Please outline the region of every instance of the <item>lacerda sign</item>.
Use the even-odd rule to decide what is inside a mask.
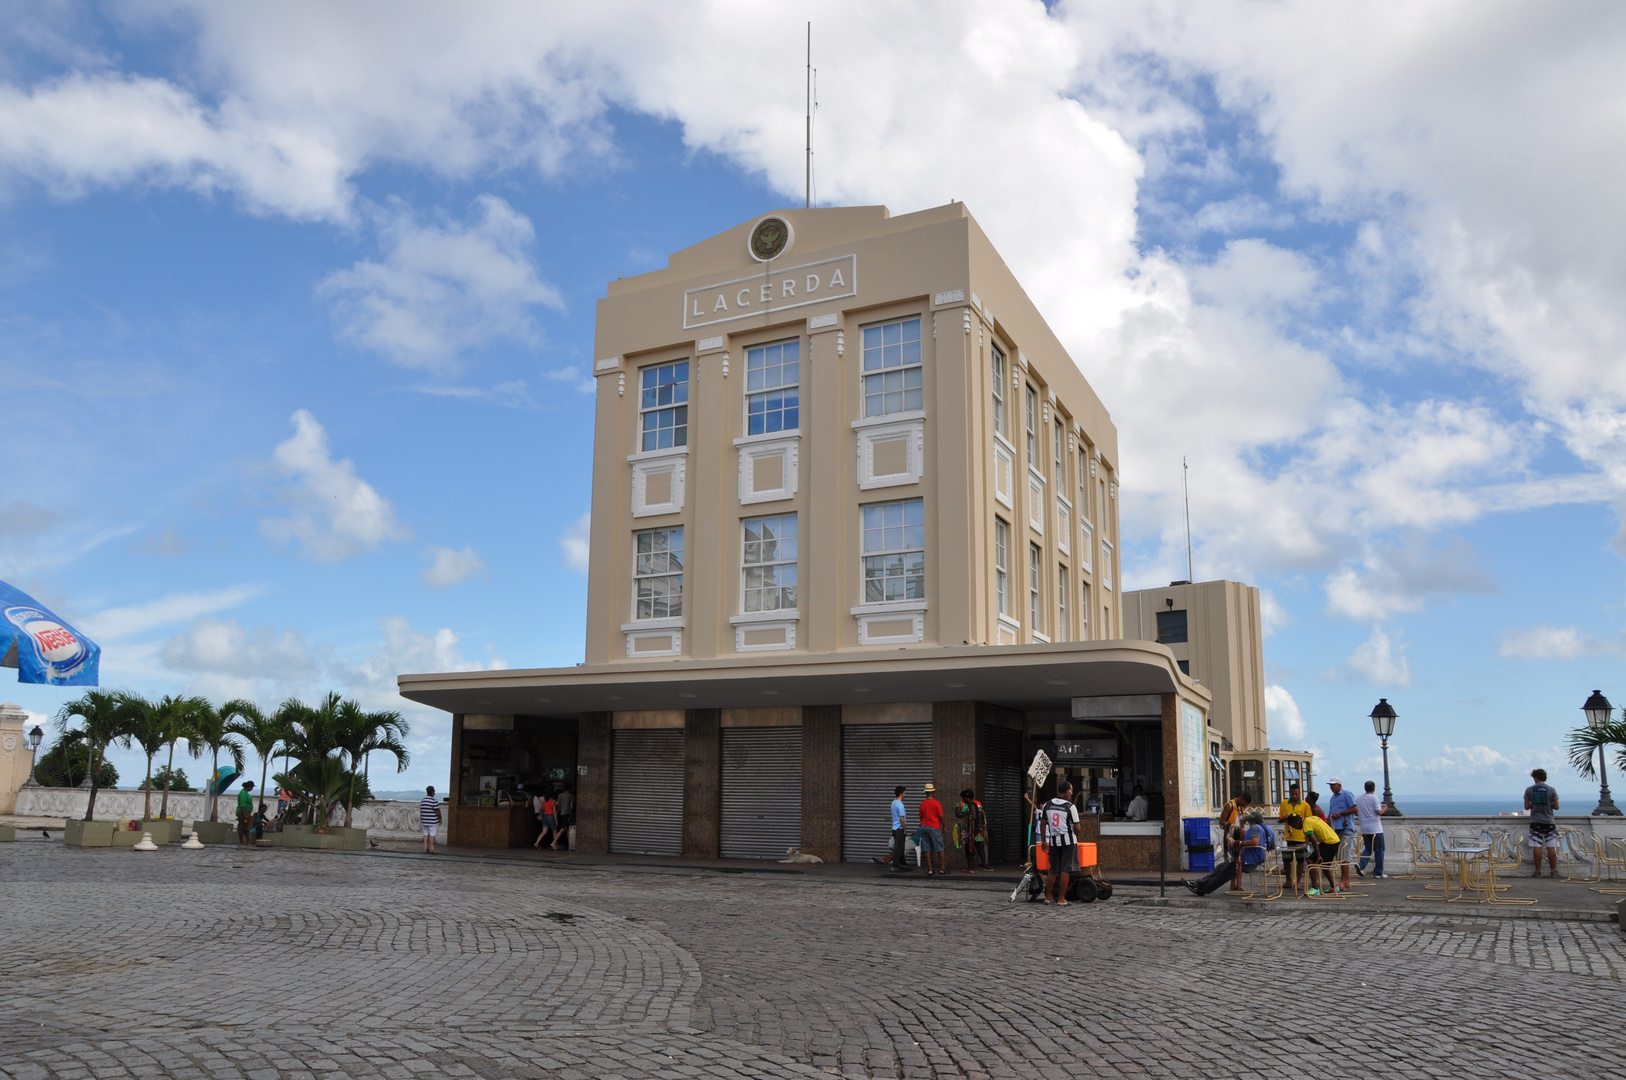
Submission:
[[[684,295],[684,329],[691,329],[856,295],[856,255],[848,255],[785,269],[767,267],[753,275],[688,290]]]

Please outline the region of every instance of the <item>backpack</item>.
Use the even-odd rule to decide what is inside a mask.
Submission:
[[[1268,825],[1261,824],[1256,826],[1249,826],[1243,839],[1253,839],[1257,837],[1261,843],[1260,847],[1244,846],[1240,848],[1242,865],[1247,868],[1263,864],[1269,851],[1275,847],[1276,840],[1273,832]]]

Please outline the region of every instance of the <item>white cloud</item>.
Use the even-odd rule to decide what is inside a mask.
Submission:
[[[1265,697],[1267,728],[1273,740],[1282,739],[1293,744],[1305,739],[1307,729],[1303,716],[1293,697],[1285,687],[1278,685],[1270,685],[1265,688]]]
[[[597,383],[591,373],[584,368],[572,366],[543,372],[543,378],[565,384],[584,395],[592,395],[596,393]]]
[[[1566,660],[1602,654],[1621,654],[1626,651],[1619,642],[1605,640],[1584,633],[1574,626],[1559,628],[1546,623],[1511,631],[1504,636],[1498,654],[1503,657],[1535,660],[1546,659]]]
[[[1260,596],[1262,634],[1267,639],[1279,629],[1291,622],[1291,617],[1269,589],[1260,589]]]
[[[158,656],[170,670],[197,678],[212,675],[234,678],[240,686],[266,682],[276,686],[303,685],[320,671],[320,662],[298,629],[274,629],[270,626],[258,626],[250,631],[235,619],[201,618],[186,631],[163,643]]]
[[[423,554],[432,562],[420,572],[423,582],[431,588],[442,589],[461,583],[478,574],[487,574],[486,563],[470,545],[459,551],[445,547],[433,545],[425,549]]]
[[[1376,686],[1410,686],[1411,672],[1408,659],[1405,654],[1406,644],[1392,639],[1380,626],[1374,626],[1370,638],[1355,649],[1347,662],[1348,671],[1356,677]]]
[[[115,641],[152,629],[193,619],[199,616],[235,607],[268,591],[267,587],[260,585],[243,585],[211,592],[173,594],[142,604],[106,609],[86,617],[80,622],[81,628],[100,643]]]
[[[1192,513],[1204,575],[1347,568],[1339,603],[1364,618],[1405,611],[1440,594],[1361,579],[1362,555],[1396,528],[1435,533],[1499,510],[1626,493],[1626,326],[1615,299],[1626,290],[1626,216],[1614,181],[1626,164],[1620,22],[1558,4],[1487,9],[1458,0],[1415,10],[1351,3],[1038,3],[940,4],[926,20],[911,6],[832,3],[821,17],[842,30],[842,48],[824,51],[820,132],[820,196],[833,203],[886,202],[895,212],[964,199],[1110,407],[1123,438],[1125,521],[1159,545],[1142,577],[1168,579],[1183,557],[1178,459],[1192,458]],[[775,5],[654,6],[607,3],[549,8],[489,6],[474,20],[451,8],[339,6],[192,5],[187,23],[199,60],[172,79],[93,71],[4,89],[0,110],[0,166],[66,195],[108,184],[164,184],[232,195],[254,210],[330,220],[353,218],[354,182],[366,169],[405,166],[459,179],[519,167],[555,176],[570,162],[613,162],[606,113],[620,107],[676,123],[688,147],[718,153],[799,203],[802,92],[769,42],[799,42],[803,13]],[[524,340],[537,286],[510,218],[491,243],[509,263],[491,329],[470,322],[472,286],[416,254],[477,237],[484,226],[401,224],[400,246],[334,279],[356,340],[409,365],[444,371],[485,333]],[[1147,216],[1163,213],[1230,238],[1215,257],[1137,248]],[[1156,200],[1167,177],[1202,185],[1241,178],[1253,152],[1281,179],[1277,191],[1228,190],[1195,207]],[[1542,484],[1529,472],[1550,427],[1603,483]],[[1414,366],[1445,371],[1406,400],[1382,401],[1362,375]],[[1492,370],[1528,402],[1491,408],[1456,388],[1464,367]],[[1314,255],[1287,252],[1259,237],[1287,219],[1316,222],[1332,238]],[[943,153],[976,132],[979,154]],[[694,65],[694,55],[730,55],[730,65]]]
[[[431,711],[398,696],[396,679],[401,673],[500,670],[508,667],[506,659],[497,656],[487,662],[465,660],[459,647],[460,638],[450,629],[443,627],[431,634],[415,630],[405,616],[387,616],[379,619],[384,638],[357,662],[334,664],[332,672],[353,695],[367,707]]]
[[[0,505],[0,539],[10,539],[29,536],[44,532],[58,521],[57,513],[28,500],[17,500]]]
[[[343,335],[405,367],[444,372],[454,371],[463,352],[497,340],[532,341],[536,333],[530,312],[537,305],[563,310],[559,292],[539,278],[527,252],[536,237],[531,221],[500,198],[485,194],[475,200],[474,220],[468,224],[421,225],[400,212],[381,229],[385,252],[382,262],[364,261],[330,275],[319,285],[319,294],[331,300]]]
[[[585,514],[574,523],[560,539],[559,543],[566,565],[576,572],[584,575],[588,573],[591,553],[590,514]]]
[[[1380,551],[1368,551],[1360,569],[1347,563],[1328,576],[1325,585],[1330,612],[1360,621],[1383,621],[1398,613],[1422,610],[1426,598],[1453,593],[1482,593],[1494,591],[1495,584],[1475,563],[1473,551],[1460,537],[1442,548],[1431,548],[1415,533],[1399,546]]]
[[[272,457],[277,470],[290,481],[279,494],[291,506],[289,517],[261,519],[261,529],[270,540],[283,545],[298,540],[321,562],[335,562],[388,541],[407,539],[411,532],[398,523],[392,503],[357,476],[352,460],[333,461],[324,430],[308,411],[300,409],[291,417],[296,434],[277,446]]]

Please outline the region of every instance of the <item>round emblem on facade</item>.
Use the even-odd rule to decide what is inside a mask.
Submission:
[[[750,234],[749,247],[752,257],[761,262],[771,261],[781,255],[790,245],[792,234],[790,224],[779,217],[768,217],[759,222]]]

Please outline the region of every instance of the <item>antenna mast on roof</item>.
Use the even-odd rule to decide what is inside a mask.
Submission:
[[[806,148],[805,157],[805,208],[811,208],[811,161],[812,157],[811,144],[812,94],[811,42],[811,21],[807,25],[807,60],[804,83],[805,96],[806,100],[805,121]]]
[[[1182,456],[1182,481],[1184,501],[1186,533],[1188,556],[1188,582],[1194,582],[1189,502],[1189,484],[1188,480],[1189,468],[1185,456]]]

